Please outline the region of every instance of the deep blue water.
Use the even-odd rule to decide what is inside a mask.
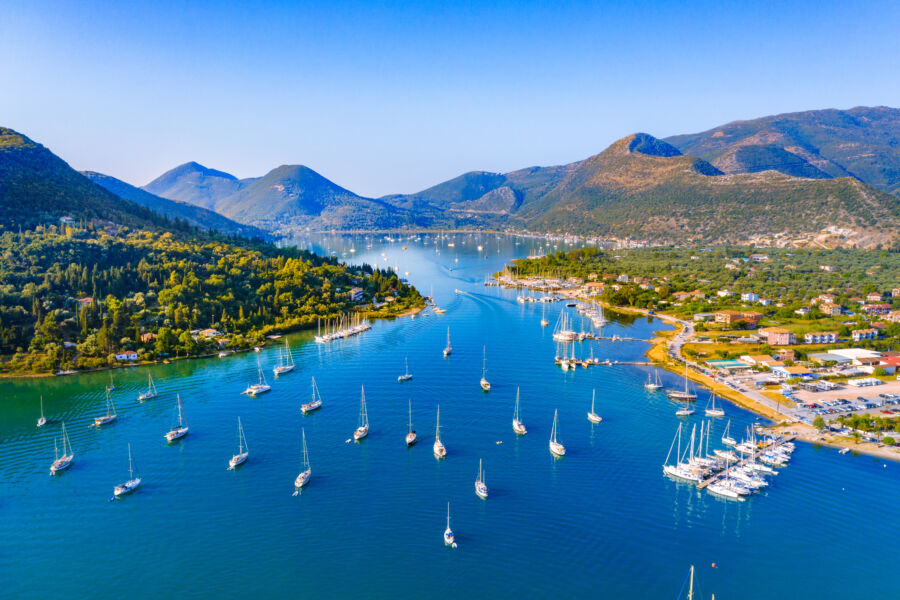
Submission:
[[[240,598],[276,596],[362,598],[549,597],[676,598],[691,564],[696,564],[699,596],[733,599],[897,597],[891,571],[898,558],[893,510],[900,488],[900,465],[803,445],[766,492],[743,503],[725,501],[662,477],[660,469],[676,428],[675,406],[661,394],[644,392],[644,367],[614,366],[564,373],[553,365],[552,325],[562,304],[547,305],[548,329],[539,327],[541,306],[516,304],[515,293],[482,286],[483,278],[513,257],[538,251],[534,241],[456,236],[454,248],[410,241],[394,244],[357,238],[323,238],[312,243],[320,251],[358,250],[346,259],[395,265],[427,294],[431,288],[446,314],[379,322],[365,335],[329,345],[315,345],[309,332],[290,336],[297,369],[275,381],[271,374],[278,350],[152,367],[161,397],[139,405],[135,399],[146,383],[146,367],[115,372],[118,423],[98,431],[87,426],[104,408],[103,389],[109,373],[0,383],[0,596],[14,598],[160,596]],[[60,420],[65,420],[76,452],[76,465],[56,479],[47,475]],[[584,342],[578,352],[616,360],[640,360],[647,345],[637,342]],[[145,483],[133,496],[109,503],[112,487],[126,478],[129,441]],[[167,446],[162,436],[175,420],[175,394],[180,393],[192,433],[181,442]],[[300,468],[300,428],[305,427],[313,473],[310,485],[294,498],[292,483]],[[615,322],[603,331],[645,339],[666,325],[639,320]],[[361,384],[365,386],[372,433],[361,444],[345,443],[356,426]],[[248,463],[234,472],[226,471],[227,459],[236,451],[236,417],[241,416],[251,452]],[[239,394],[254,377],[259,355],[274,391],[254,400]],[[551,458],[547,444],[554,409],[559,409],[559,437],[569,453],[561,460]],[[310,377],[315,375],[325,402],[323,409],[304,418],[298,409],[310,396]],[[431,452],[438,403],[448,459],[437,462]],[[517,385],[528,435],[517,439],[510,426]],[[441,536],[449,500],[459,548],[445,549]],[[492,496],[480,501],[472,488],[482,458]],[[411,449],[404,446],[409,398],[420,443]],[[751,414],[726,403],[735,432],[755,421]],[[591,425],[585,417],[594,388],[603,424]],[[490,394],[480,391],[482,347],[486,347]],[[51,425],[35,428],[41,393]],[[440,356],[450,326],[454,351],[449,359]],[[407,355],[413,381],[398,384]],[[717,441],[726,422],[720,419],[713,430]],[[663,373],[665,383],[677,385],[677,377]]]

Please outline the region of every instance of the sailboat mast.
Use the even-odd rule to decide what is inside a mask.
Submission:
[[[133,462],[131,448],[130,442],[128,445],[129,459],[129,480],[133,479]]]

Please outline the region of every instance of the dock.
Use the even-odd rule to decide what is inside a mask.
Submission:
[[[732,467],[741,466],[756,459],[762,452],[758,451],[735,463],[726,462],[724,467],[716,471],[706,479],[700,481],[697,485],[697,489],[703,489],[720,478],[725,470]],[[771,445],[766,447],[766,449],[775,448],[783,444],[793,441],[796,437],[792,435],[791,436],[779,438],[778,441]]]

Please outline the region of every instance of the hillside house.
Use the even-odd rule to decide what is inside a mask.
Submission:
[[[767,344],[774,346],[781,346],[795,344],[797,339],[793,333],[783,328],[775,327],[771,327],[760,330],[760,334],[764,336]]]
[[[838,339],[838,336],[836,332],[809,332],[804,335],[804,342],[807,344],[830,344],[837,343]]]

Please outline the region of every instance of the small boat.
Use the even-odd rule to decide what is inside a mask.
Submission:
[[[322,405],[322,399],[317,387],[314,377],[312,377],[312,397],[310,402],[302,405],[301,408],[301,412],[305,415],[315,410],[319,409]]]
[[[694,414],[695,410],[686,402],[685,402],[684,406],[676,411],[676,416],[683,417],[689,416]]]
[[[488,495],[488,489],[485,483],[485,479],[484,472],[482,465],[482,461],[480,458],[479,463],[479,471],[478,476],[475,482],[475,491],[476,495],[483,499],[487,499]]]
[[[445,357],[450,356],[452,352],[452,348],[450,338],[450,330],[448,326],[447,331],[447,344],[443,351],[443,356]]]
[[[135,475],[136,470],[132,455],[130,443],[128,444],[129,462],[129,479],[124,483],[114,487],[114,497],[119,497],[131,493],[140,486],[142,479],[139,474]]]
[[[138,401],[143,402],[143,401],[155,398],[158,394],[152,379],[152,375],[148,372],[148,387],[146,392],[141,393],[138,397]]]
[[[594,408],[595,400],[596,390],[593,391],[591,409],[587,414],[587,417],[590,422],[595,423],[601,423],[603,418],[595,413],[595,406]]]
[[[433,312],[436,314],[443,314],[447,311],[444,309],[436,306],[433,308]],[[452,267],[450,270],[452,271]]]
[[[398,382],[404,382],[408,381],[412,379],[412,375],[409,373],[408,366],[408,358],[406,358],[405,363],[405,373],[402,375],[398,376]]]
[[[527,430],[524,424],[520,419],[519,406],[519,389],[517,386],[517,392],[515,408],[514,415],[512,422],[512,427],[514,432],[518,435],[523,435],[527,434]]]
[[[487,392],[491,390],[491,385],[486,378],[486,347],[483,347],[483,367],[482,376],[480,380],[480,386],[483,391]]]
[[[557,441],[557,433],[558,411],[554,410],[554,417],[549,445],[550,452],[556,456],[564,456],[566,452],[564,446]]]
[[[97,427],[110,423],[116,420],[117,416],[114,405],[111,399],[108,387],[106,393],[106,401],[107,411],[106,415],[94,418],[94,426]]]
[[[417,441],[417,435],[415,431],[412,427],[411,414],[411,400],[409,400],[409,411],[408,432],[405,438],[407,448],[413,446]]]
[[[446,546],[456,547],[454,534],[450,527],[450,505],[448,501],[447,510],[447,525],[443,535],[444,542]]]
[[[240,417],[238,417],[239,448],[237,454],[233,455],[229,462],[228,470],[233,470],[238,466],[246,462],[249,456],[249,449],[247,445]]]
[[[254,346],[253,348],[255,353],[259,353],[262,351],[262,347],[258,346]]]
[[[716,395],[717,394],[713,393],[710,400],[705,409],[705,416],[712,417],[724,417],[725,413],[722,408],[716,405]]]
[[[648,371],[648,381],[644,384],[644,388],[649,391],[657,391],[663,387],[660,380],[659,375],[659,371],[657,368],[654,372],[654,379],[651,380],[651,375]]]
[[[178,423],[164,435],[168,443],[182,438],[188,434],[189,428],[183,413],[182,402],[181,404],[180,395],[177,395]]]
[[[224,358],[228,356],[228,352],[224,351],[222,351],[218,353],[218,357],[220,358]]]
[[[294,484],[295,488],[299,489],[307,485],[311,476],[311,469],[308,457],[308,452],[305,434],[305,429],[302,429],[302,444],[303,456],[302,469],[296,478]]]
[[[273,368],[273,372],[276,377],[289,372],[293,370],[295,365],[293,359],[287,339],[285,339],[285,349],[279,351],[280,355],[280,360],[279,364]]]
[[[722,443],[729,446],[737,446],[737,440],[730,436],[730,419],[726,426],[725,430],[721,439]]]
[[[56,439],[54,444],[55,448],[55,459],[50,468],[50,474],[54,475],[58,472],[68,469],[71,465],[74,459],[74,454],[65,426],[64,421],[62,424],[62,444],[63,442],[62,455],[58,454],[58,449]]]
[[[271,388],[265,379],[259,358],[257,358],[258,370],[258,383],[249,385],[247,389],[243,393],[249,396],[253,397],[263,393],[269,392]]]
[[[40,417],[37,421],[37,427],[42,427],[47,424],[47,420],[44,415],[43,410],[43,404],[42,395],[40,398],[40,409],[41,413]]]
[[[358,426],[353,435],[354,440],[358,441],[368,436],[369,427],[365,397],[364,392],[364,387],[361,386],[361,406],[358,421]]]
[[[436,458],[440,460],[446,458],[447,451],[440,438],[439,429],[440,431],[439,416],[439,406],[438,404],[437,411],[436,432],[435,437],[435,441],[433,445],[433,453]]]

